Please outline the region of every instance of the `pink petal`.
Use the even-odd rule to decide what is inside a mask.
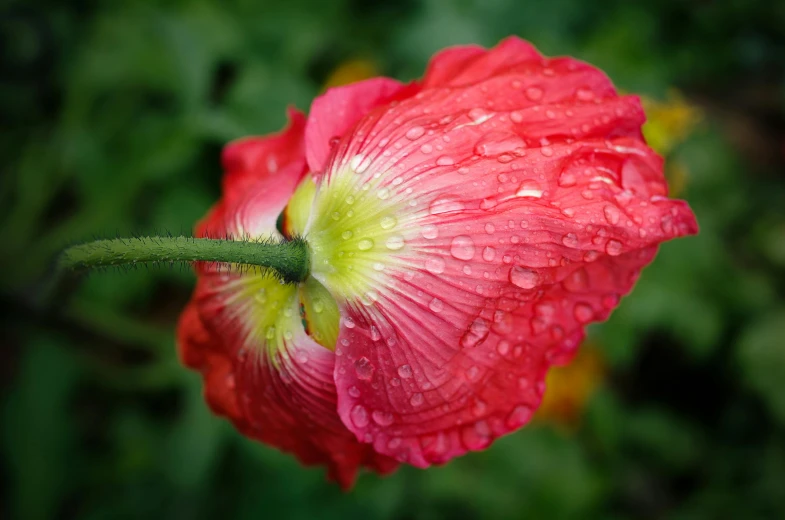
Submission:
[[[307,147],[307,158],[311,171],[317,173],[321,173],[332,150],[332,140],[343,135],[366,114],[378,106],[384,105],[402,95],[409,95],[418,87],[414,84],[404,85],[393,79],[380,77],[330,89],[313,101],[305,132]]]
[[[388,474],[398,466],[395,462],[374,452],[370,446],[360,443],[345,427],[336,413],[336,395],[333,379],[334,353],[315,343],[300,327],[282,351],[271,354],[267,348],[248,335],[248,331],[232,302],[233,288],[242,278],[238,275],[208,275],[200,277],[192,302],[181,319],[178,330],[181,357],[185,363],[203,373],[206,398],[214,411],[227,417],[244,434],[297,456],[302,463],[308,465],[325,464],[328,468],[328,476],[346,489],[351,487],[360,466],[366,466]]]
[[[667,199],[661,159],[643,144],[640,132],[644,114],[636,97],[618,97],[604,74],[576,60],[535,58],[518,63],[490,58],[485,66],[505,73],[459,88],[433,88],[368,115],[338,144],[323,181],[329,183],[337,175],[351,175],[359,186],[379,175],[391,201],[401,202],[398,220],[423,233],[407,239],[391,269],[371,306],[345,301],[335,369],[339,414],[360,440],[370,440],[377,451],[421,467],[445,461],[468,450],[482,449],[497,437],[521,427],[540,403],[547,366],[568,361],[583,336],[586,323],[604,320],[633,285],[641,269],[652,260],[659,242],[698,231],[687,204]],[[364,164],[360,172],[350,164]]]
[[[276,220],[306,172],[304,149],[305,117],[299,112],[290,108],[289,113],[290,122],[288,127],[278,134],[256,137],[248,137],[232,142],[223,149],[222,160],[225,171],[223,182],[223,198],[210,214],[219,221],[216,226],[208,215],[197,227],[201,236],[221,237],[246,235],[256,237],[277,233],[275,226]]]
[[[423,81],[423,88],[450,86],[461,86],[488,79],[492,76],[504,73],[507,68],[528,60],[535,60],[542,57],[533,45],[516,37],[511,37],[502,41],[499,45],[488,51],[478,46],[472,45],[449,48],[436,54],[430,62]]]

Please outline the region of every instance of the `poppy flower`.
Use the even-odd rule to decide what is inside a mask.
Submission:
[[[588,324],[606,319],[665,240],[697,232],[697,223],[686,203],[668,199],[661,158],[646,146],[640,129],[645,117],[637,96],[619,96],[606,76],[595,68],[571,58],[544,58],[528,43],[513,37],[488,50],[475,46],[453,47],[434,56],[422,80],[405,85],[384,77],[328,90],[313,102],[308,118],[291,110],[289,126],[279,135],[247,138],[229,144],[223,152],[223,197],[197,226],[196,235],[240,239],[305,237],[310,255],[310,274],[302,284],[281,284],[273,277],[198,264],[197,287],[179,323],[179,351],[185,364],[203,373],[207,403],[246,435],[293,454],[304,464],[323,464],[344,489],[350,487],[360,466],[386,474],[402,462],[423,468],[490,445],[493,440],[526,425],[542,400],[548,367],[571,360]]]

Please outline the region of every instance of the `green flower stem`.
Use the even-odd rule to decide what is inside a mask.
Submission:
[[[295,283],[305,280],[309,272],[309,261],[307,245],[303,239],[279,242],[267,241],[210,239],[206,238],[149,236],[151,237],[121,238],[95,241],[70,247],[63,252],[60,258],[58,267],[62,270],[80,270],[103,267],[152,263],[194,262],[198,261],[215,262],[241,266],[253,266],[272,270],[288,283]]]

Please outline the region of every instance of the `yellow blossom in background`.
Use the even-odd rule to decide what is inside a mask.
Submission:
[[[699,108],[689,103],[680,92],[671,89],[666,100],[662,101],[644,96],[641,99],[647,118],[646,122],[643,127],[643,133],[648,143],[652,148],[666,159],[665,173],[668,180],[671,196],[678,196],[686,187],[688,176],[687,166],[678,160],[669,159],[669,155],[675,148],[679,144],[688,138],[702,118],[702,113]]]
[[[375,65],[371,60],[356,58],[341,63],[327,78],[324,85],[324,89],[344,85],[380,75]]]
[[[535,416],[535,420],[551,423],[563,427],[572,428],[576,426],[580,420],[586,404],[604,378],[606,371],[604,362],[598,349],[589,342],[581,347],[576,357],[566,366],[552,368],[547,377],[547,388],[540,408]]]

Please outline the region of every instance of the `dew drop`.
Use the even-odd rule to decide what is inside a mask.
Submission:
[[[619,222],[620,216],[620,210],[616,206],[610,205],[606,205],[603,210],[605,218],[611,225],[615,225]]]
[[[513,133],[491,132],[481,138],[474,147],[474,153],[479,156],[486,157],[498,156],[505,153],[524,148],[526,145],[522,138]]]
[[[449,212],[460,211],[464,209],[464,205],[459,201],[453,199],[447,198],[439,199],[432,202],[429,209],[431,215],[435,215]]]
[[[473,120],[475,124],[480,124],[486,121],[492,117],[493,115],[480,108],[473,108],[468,113],[469,117]]]
[[[388,238],[385,244],[387,248],[394,251],[399,250],[404,247],[404,239],[400,236],[395,236]]]
[[[494,208],[497,204],[496,200],[491,198],[484,198],[480,203],[480,209],[487,210]]]
[[[453,158],[445,155],[446,156],[442,156],[437,159],[436,164],[440,166],[449,166],[454,164],[455,162]]]
[[[350,414],[351,420],[354,425],[359,428],[363,428],[369,424],[369,420],[367,410],[361,405],[355,405]]]
[[[434,256],[426,258],[425,265],[426,270],[434,274],[440,274],[444,272],[446,267],[446,261],[440,257],[432,257]]]
[[[341,235],[344,240],[346,240],[350,239],[353,235],[352,231],[348,230],[345,230]]]
[[[495,226],[491,223],[487,223],[484,227],[485,230],[487,234],[493,234],[495,231]]]
[[[578,100],[586,102],[594,100],[594,92],[587,88],[579,88],[576,92],[576,97]]]
[[[543,90],[538,87],[530,87],[526,89],[525,94],[528,99],[532,101],[539,101],[543,96]]]
[[[510,351],[511,346],[509,342],[505,340],[501,340],[497,345],[496,349],[500,356],[506,356]]]
[[[451,255],[456,258],[462,260],[470,260],[474,257],[475,251],[474,243],[470,236],[463,235],[459,235],[452,240],[450,251]]]
[[[461,339],[461,346],[464,348],[472,348],[483,342],[487,337],[489,335],[490,329],[487,323],[484,319],[477,317],[471,324],[466,332]]]
[[[349,393],[350,397],[356,398],[360,397],[361,393],[359,389],[355,386],[351,386],[348,390],[348,395]]]
[[[413,374],[411,366],[407,364],[405,364],[398,367],[397,372],[400,378],[404,379],[408,379],[412,377]]]
[[[607,242],[605,250],[611,256],[617,256],[622,253],[623,245],[619,240],[612,239]]]
[[[524,181],[519,187],[516,193],[516,197],[522,197],[541,198],[543,193],[541,186],[537,182],[531,181]]]
[[[510,271],[510,275],[509,276],[510,282],[519,287],[525,289],[531,289],[537,286],[539,279],[539,275],[535,271],[519,266],[513,266]]]
[[[364,173],[370,165],[371,159],[362,155],[354,155],[350,161],[350,168],[357,173]]]
[[[353,319],[352,318],[348,316],[344,318],[344,324],[347,329],[352,329],[355,327],[355,323]]]
[[[476,366],[471,366],[470,368],[466,370],[466,376],[468,380],[473,382],[478,380],[480,375],[480,371],[478,367]]]
[[[437,238],[439,233],[436,225],[429,224],[423,227],[421,231],[422,236],[427,239],[433,239]]]
[[[573,186],[577,184],[577,180],[574,174],[568,171],[564,171],[559,175],[558,182],[559,186],[565,187],[569,187]]]
[[[511,411],[506,420],[507,428],[516,429],[522,426],[528,422],[532,415],[532,410],[529,406],[523,405],[518,405]]]
[[[371,362],[365,357],[361,357],[355,361],[354,365],[356,374],[358,378],[364,380],[370,380],[375,369],[375,368]]]
[[[496,252],[494,248],[490,246],[486,246],[483,250],[482,255],[483,260],[489,262],[493,261],[496,255]]]
[[[564,235],[562,239],[562,243],[566,246],[571,248],[575,248],[579,246],[579,240],[576,234],[572,233],[567,233],[569,234]]]
[[[390,192],[389,188],[383,187],[384,188],[380,188],[377,192],[377,197],[381,200],[385,200],[389,198],[390,196]]]
[[[581,302],[576,304],[574,308],[574,315],[576,320],[580,323],[586,323],[592,320],[594,316],[594,311],[590,305],[586,303]]]
[[[388,230],[393,228],[397,223],[397,221],[395,217],[391,216],[386,216],[381,219],[380,225],[384,230]]]
[[[425,154],[429,154],[433,151],[433,147],[431,144],[425,143],[427,144],[423,144],[420,148],[420,151]]]
[[[424,128],[420,126],[414,126],[407,131],[405,135],[407,139],[411,140],[415,140],[423,136],[425,132]]]
[[[584,261],[588,262],[592,262],[596,260],[599,256],[600,252],[593,250],[591,250],[586,252],[583,256]]]
[[[440,312],[444,309],[444,305],[443,301],[437,298],[433,298],[429,304],[429,309],[434,312],[438,313]]]
[[[419,406],[423,404],[424,400],[423,394],[421,393],[416,393],[411,396],[410,401],[409,401],[412,406]]]
[[[357,245],[358,249],[362,251],[366,251],[371,249],[374,245],[374,241],[368,238],[364,238],[359,241]]]
[[[394,416],[391,413],[378,410],[372,411],[372,417],[373,421],[381,426],[388,426],[392,424],[394,420]]]

